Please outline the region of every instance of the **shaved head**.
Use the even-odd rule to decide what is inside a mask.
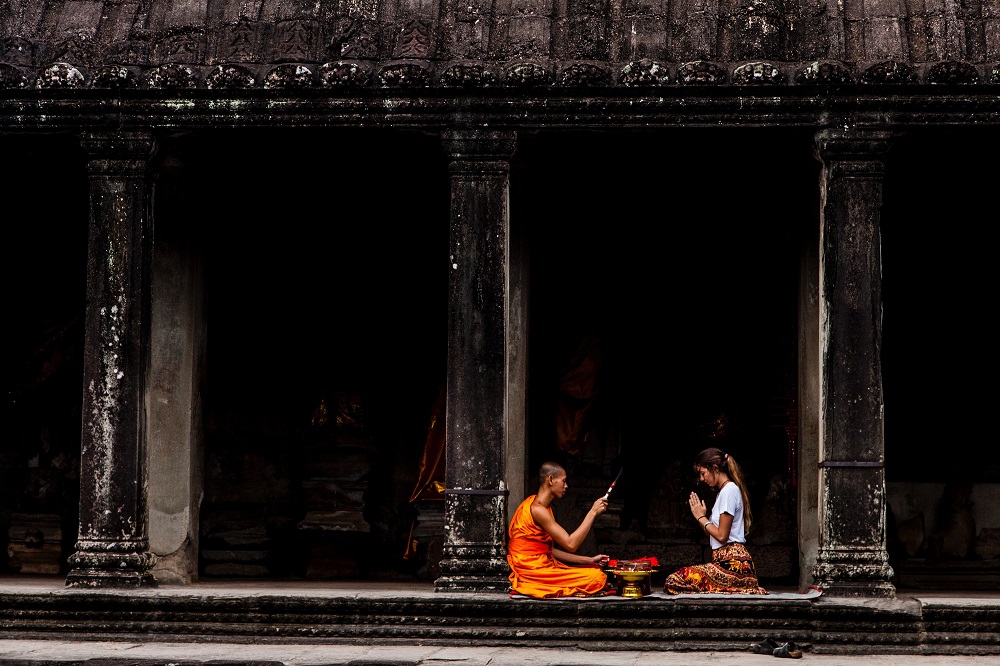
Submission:
[[[565,471],[563,467],[557,463],[549,461],[542,464],[539,471],[539,483],[544,484],[549,475],[557,476]]]

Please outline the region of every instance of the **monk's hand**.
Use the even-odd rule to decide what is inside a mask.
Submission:
[[[590,558],[595,566],[600,567],[606,566],[610,559],[608,555],[604,554],[599,554]]]
[[[595,515],[599,515],[603,513],[607,510],[608,505],[608,501],[605,497],[601,497],[596,500],[593,505],[591,510]]]
[[[707,514],[705,502],[694,492],[691,492],[689,496],[689,504],[692,514],[695,519],[699,519]]]

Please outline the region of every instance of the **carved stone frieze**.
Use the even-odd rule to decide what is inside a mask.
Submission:
[[[566,67],[560,72],[559,81],[560,86],[573,87],[602,86],[610,85],[611,81],[611,77],[608,71],[596,65],[589,63],[576,63]]]
[[[279,21],[275,27],[273,35],[273,55],[272,62],[312,62],[318,60],[317,47],[319,40],[319,24],[315,21],[297,20]]]
[[[85,77],[78,69],[69,63],[58,62],[51,65],[41,72],[36,81],[36,87],[41,88],[73,88],[82,87],[85,82]]]
[[[428,70],[414,63],[398,63],[383,67],[378,73],[378,80],[381,86],[406,88],[411,87],[424,87],[429,85],[431,78]]]
[[[134,72],[127,67],[120,65],[108,65],[96,71],[92,78],[92,86],[95,88],[106,88],[110,89],[129,88],[134,88],[138,87],[138,78]]]
[[[372,59],[378,57],[380,43],[378,22],[346,16],[340,16],[335,19],[328,28],[329,37],[327,41],[326,50],[328,56],[335,58]]]
[[[399,27],[396,37],[393,52],[393,58],[411,58],[424,59],[432,56],[434,50],[432,26],[429,22],[415,19],[404,23]]]
[[[95,58],[94,62],[92,63],[95,68],[99,68],[109,64],[125,63],[126,62],[137,65],[146,62],[146,60],[139,61],[129,56],[129,43],[126,39],[121,41],[117,41],[106,47],[101,55]]]
[[[929,70],[926,77],[927,82],[933,84],[974,84],[979,82],[979,74],[975,67],[968,63],[957,61],[945,61],[933,65]]]
[[[441,84],[448,87],[470,87],[475,88],[488,87],[496,84],[497,78],[493,73],[480,64],[456,64],[448,67],[441,75]]]
[[[22,37],[13,36],[0,40],[0,60],[8,64],[30,67],[34,67],[34,59],[36,48],[34,43]]]
[[[853,83],[853,77],[850,72],[843,64],[836,62],[826,62],[816,61],[801,69],[795,74],[795,83],[802,84],[837,85]]]
[[[153,55],[160,62],[194,64],[203,63],[205,50],[205,34],[201,28],[191,27],[185,27],[166,31],[153,41]]]
[[[726,81],[726,71],[716,63],[704,60],[682,63],[678,68],[676,75],[676,79],[678,83],[687,85],[698,84],[720,84]]]
[[[153,89],[189,89],[198,87],[199,79],[198,73],[188,66],[175,63],[168,63],[152,69],[146,75],[146,87]]]
[[[304,65],[284,64],[270,70],[264,78],[263,87],[267,89],[299,89],[311,87],[314,79],[314,72]]]
[[[217,61],[237,63],[260,61],[260,37],[258,33],[258,24],[247,21],[240,21],[222,27],[215,42],[215,57]]]
[[[219,65],[212,70],[205,79],[206,85],[209,89],[246,89],[255,87],[256,83],[256,79],[253,73],[245,67],[230,64],[228,65]]]
[[[347,62],[330,62],[322,65],[319,69],[318,73],[320,85],[327,88],[338,87],[361,87],[367,85],[369,78],[369,72],[357,63]]]
[[[113,43],[104,55],[104,62],[121,63],[138,66],[148,66],[152,60],[153,45],[149,34],[145,31],[133,31],[128,40]]]
[[[733,71],[732,82],[741,85],[779,84],[783,82],[784,78],[781,72],[777,67],[770,63],[764,62],[751,62],[738,67]]]
[[[623,68],[619,76],[619,82],[626,86],[656,86],[669,84],[670,76],[668,68],[664,65],[647,59],[631,62]]]
[[[876,63],[866,68],[861,76],[861,82],[868,84],[899,84],[913,82],[915,75],[912,67],[904,63],[890,60]]]
[[[525,87],[544,86],[549,84],[551,80],[548,70],[540,64],[529,62],[521,62],[508,66],[503,73],[503,80],[505,84],[517,87]]]
[[[5,89],[17,89],[26,88],[28,85],[27,79],[23,72],[18,68],[12,65],[0,63],[0,88]]]
[[[55,44],[50,56],[53,61],[65,61],[86,64],[94,63],[94,54],[95,48],[92,33],[83,31],[79,31],[68,35]]]

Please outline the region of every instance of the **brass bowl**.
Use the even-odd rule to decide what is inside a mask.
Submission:
[[[626,583],[622,589],[621,596],[628,598],[640,598],[644,596],[643,588],[646,583],[646,579],[655,571],[654,569],[632,570],[610,569],[607,573],[614,574]]]

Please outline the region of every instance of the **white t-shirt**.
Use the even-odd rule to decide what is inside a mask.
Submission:
[[[735,482],[730,481],[724,485],[717,495],[711,514],[711,522],[718,527],[720,517],[724,512],[734,517],[727,543],[745,543],[745,536],[742,494]],[[710,535],[710,543],[713,550],[726,545]]]

